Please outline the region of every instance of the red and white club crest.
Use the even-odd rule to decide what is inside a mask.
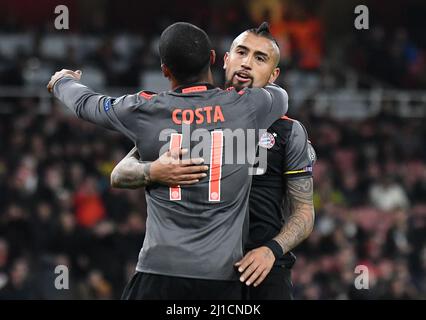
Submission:
[[[273,147],[275,143],[275,138],[273,134],[269,132],[265,132],[261,137],[259,142],[259,146],[269,149]]]

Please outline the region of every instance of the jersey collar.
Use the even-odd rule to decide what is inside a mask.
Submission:
[[[206,91],[208,90],[215,89],[216,87],[209,83],[195,83],[193,84],[180,86],[178,87],[174,90],[173,91],[177,93],[189,93]]]

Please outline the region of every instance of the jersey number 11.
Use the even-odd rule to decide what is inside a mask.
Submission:
[[[220,201],[220,185],[222,165],[223,141],[223,132],[219,130],[215,131],[211,131],[210,160],[209,190],[209,202],[216,202]],[[182,134],[178,133],[172,133],[170,143],[170,150],[180,149],[182,144]],[[179,185],[174,187],[170,187],[170,200],[175,201],[181,200],[181,189]]]

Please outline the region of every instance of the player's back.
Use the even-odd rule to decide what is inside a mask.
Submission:
[[[250,155],[254,156],[257,138],[256,129],[267,128],[287,110],[287,94],[283,89],[273,86],[262,89],[246,89],[241,92],[233,90],[225,91],[203,84],[163,93],[153,96],[143,92],[139,94],[113,98],[97,94],[74,79],[64,77],[54,85],[54,95],[83,119],[123,133],[136,144],[143,160],[155,160],[170,147],[193,146],[191,156],[203,156],[210,165],[209,176],[199,183],[190,187],[170,188],[163,186],[152,186],[146,191],[148,216],[144,244],[140,254],[137,270],[149,273],[188,277],[223,280],[237,278],[232,265],[242,256],[242,229],[247,212],[248,196],[251,180],[248,169]],[[200,146],[203,151],[196,151]]]
[[[264,116],[259,116],[259,104],[265,94],[263,89],[245,90],[238,93],[234,90],[223,90],[202,85],[194,87],[181,88],[177,91],[167,92],[151,96],[141,92],[141,97],[147,100],[140,108],[141,112],[136,115],[135,121],[144,125],[138,125],[137,146],[143,160],[155,160],[165,150],[181,147],[189,149],[191,157],[202,156],[209,167],[208,176],[195,185],[171,188],[161,185],[155,185],[146,189],[148,217],[145,241],[140,254],[137,271],[167,275],[222,280],[228,280],[237,277],[232,265],[242,257],[242,228],[247,211],[251,177],[249,173],[250,163],[253,159],[257,142],[258,130],[262,124],[272,123],[284,110],[276,108],[270,111],[265,104]]]

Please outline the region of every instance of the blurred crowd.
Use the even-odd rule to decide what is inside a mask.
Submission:
[[[2,1],[0,11],[5,13],[0,26],[0,299],[117,299],[134,270],[144,235],[146,211],[143,190],[120,190],[110,188],[109,176],[113,167],[132,147],[130,141],[112,132],[101,129],[65,114],[59,104],[47,113],[38,113],[38,97],[11,97],[6,95],[9,86],[42,90],[53,72],[60,68],[83,69],[86,84],[100,90],[109,87],[146,89],[166,88],[167,82],[158,75],[159,63],[157,45],[160,31],[177,18],[201,25],[211,36],[219,59],[213,70],[218,84],[223,83],[222,57],[237,34],[267,19],[281,46],[282,86],[291,82],[296,89],[325,87],[322,74],[340,53],[343,75],[349,67],[397,88],[421,88],[425,86],[426,64],[425,43],[419,42],[416,29],[399,27],[395,30],[380,26],[378,17],[371,32],[349,33],[344,37],[337,35],[346,25],[336,26],[332,24],[348,11],[343,9],[333,20],[325,14],[327,1],[226,1],[206,2],[206,8],[198,1],[187,1],[188,5],[171,7],[167,13],[159,6],[165,1],[159,0],[140,11],[136,1],[63,1],[70,6],[71,30],[61,31],[53,30],[53,20],[41,17],[42,7],[29,1]],[[400,118],[387,111],[363,120],[333,120],[333,115],[317,117],[309,104],[302,105],[289,114],[304,123],[319,158],[314,168],[316,224],[312,235],[295,250],[297,261],[292,271],[296,299],[401,299],[426,298],[426,148],[426,131],[423,118]],[[354,286],[356,266],[368,267],[369,290],[357,290]],[[69,266],[69,290],[56,290],[57,265]],[[76,17],[76,4],[80,4],[81,16]],[[125,2],[125,12],[119,8]],[[353,7],[348,19],[353,19]]]
[[[119,298],[126,282],[133,272],[144,236],[146,211],[143,190],[121,190],[109,188],[109,175],[113,167],[132,147],[126,139],[113,132],[98,128],[61,112],[61,106],[56,106],[51,114],[43,115],[35,113],[35,100],[17,99],[15,113],[1,116],[0,169],[0,298],[45,298],[108,299]],[[314,170],[315,188],[316,226],[310,237],[296,249],[297,260],[293,274],[296,299],[426,298],[426,241],[426,157],[424,145],[426,131],[420,119],[400,119],[382,113],[375,118],[361,121],[336,122],[330,118],[318,118],[305,108],[295,116],[305,124],[319,157]],[[369,271],[369,290],[355,290],[354,285],[356,265],[366,265]],[[68,265],[70,279],[69,290],[55,290],[56,265]]]
[[[59,298],[63,292],[64,298],[99,299],[118,298],[129,275],[133,272],[144,233],[145,205],[142,191],[127,192],[109,188],[109,174],[112,168],[131,146],[128,141],[112,133],[97,129],[93,125],[65,116],[58,107],[55,113],[47,116],[37,115],[34,111],[34,101],[23,101],[17,100],[17,113],[1,116],[0,200],[0,298]],[[57,265],[69,266],[70,290],[58,291],[54,286],[54,270]]]
[[[298,257],[293,276],[297,297],[304,299],[401,299],[426,298],[426,159],[424,119],[402,119],[383,112],[374,117],[361,121],[335,121],[330,118],[317,118],[305,110],[296,117],[306,124],[309,134],[318,155],[318,161],[314,168],[314,178],[316,221],[313,233],[295,252]],[[362,273],[355,266],[367,266],[369,280],[369,290],[357,290],[354,280]]]
[[[348,58],[347,62],[360,73],[365,74],[380,80],[387,85],[399,88],[410,89],[422,89],[426,88],[426,50],[422,48],[411,39],[408,30],[403,27],[396,28],[396,30],[387,31],[381,26],[373,27],[370,33],[366,34],[357,34],[356,40],[348,48]]]
[[[344,76],[350,68],[356,71],[360,77],[371,77],[386,86],[401,88],[424,88],[426,84],[426,45],[419,26],[423,21],[416,13],[419,9],[405,5],[406,14],[397,20],[392,16],[388,16],[382,7],[377,5],[378,0],[370,0],[370,8],[375,10],[375,18],[368,31],[358,31],[353,26],[354,15],[352,6],[331,5],[324,1],[296,0],[234,1],[208,1],[201,5],[199,1],[185,0],[186,6],[177,6],[164,3],[169,8],[168,12],[158,9],[164,0],[154,4],[142,4],[132,1],[125,1],[127,10],[123,10],[123,1],[95,1],[88,3],[81,1],[68,1],[70,20],[70,30],[58,30],[54,28],[53,0],[49,1],[50,6],[40,6],[36,3],[5,0],[0,4],[0,11],[6,13],[0,24],[0,86],[37,86],[46,82],[51,74],[59,68],[81,69],[90,75],[89,82],[95,89],[107,86],[143,87],[152,82],[146,80],[151,71],[159,71],[158,39],[163,29],[174,21],[181,20],[192,22],[205,29],[211,37],[218,57],[214,70],[220,79],[223,54],[228,50],[233,38],[245,29],[255,27],[265,20],[270,22],[272,33],[280,44],[281,56],[280,66],[287,71],[292,70],[324,75],[334,70]],[[390,20],[396,27],[389,27]]]

